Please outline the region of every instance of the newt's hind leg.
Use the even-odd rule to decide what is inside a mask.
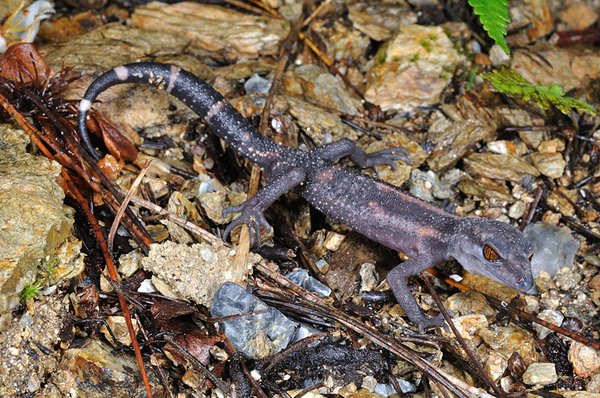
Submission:
[[[270,230],[271,228],[264,216],[264,211],[277,199],[282,195],[288,192],[305,181],[306,174],[303,168],[294,168],[280,175],[270,182],[255,195],[240,205],[226,208],[222,211],[224,216],[237,212],[241,212],[241,215],[230,223],[226,228],[224,232],[224,240],[237,225],[245,224],[248,226],[250,234],[250,244],[260,241],[260,233],[261,227]]]
[[[355,164],[361,168],[371,168],[378,165],[387,164],[396,170],[395,160],[401,160],[410,165],[410,160],[408,157],[408,151],[401,147],[388,148],[377,152],[367,154],[352,141],[348,139],[343,139],[338,141],[315,148],[311,153],[317,157],[335,162],[343,157],[349,157]]]

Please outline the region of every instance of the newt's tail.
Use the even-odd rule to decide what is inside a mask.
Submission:
[[[251,124],[247,121],[230,105],[226,99],[205,82],[191,73],[172,65],[148,62],[143,62],[119,66],[103,74],[93,81],[80,103],[79,107],[78,126],[81,136],[83,146],[95,159],[99,159],[99,155],[91,143],[86,125],[87,116],[93,102],[97,96],[107,89],[115,85],[129,83],[141,83],[153,85],[165,90],[184,103],[197,114],[204,119],[213,132],[239,153],[263,168],[273,161],[274,155],[280,151],[279,147],[271,141],[261,136]]]

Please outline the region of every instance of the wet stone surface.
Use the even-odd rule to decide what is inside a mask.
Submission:
[[[268,306],[254,296],[248,293],[241,287],[229,282],[222,285],[217,292],[211,306],[211,315],[216,318],[223,317],[229,317],[230,319],[218,321],[223,325],[225,334],[237,350],[252,358],[258,359],[265,358],[285,348],[294,338],[299,329],[300,325],[284,316],[281,312]]]

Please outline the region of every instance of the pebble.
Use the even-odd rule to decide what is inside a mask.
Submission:
[[[556,383],[558,381],[558,377],[556,371],[554,363],[531,363],[523,375],[523,383],[530,385],[547,385]]]
[[[545,309],[538,314],[538,317],[543,320],[547,321],[557,326],[561,326],[564,319],[564,315],[559,311],[554,309]],[[542,325],[534,324],[533,327],[536,331],[540,339],[546,338],[552,331]]]
[[[531,159],[534,165],[539,171],[542,174],[550,178],[558,178],[562,176],[564,172],[566,166],[566,162],[563,158],[561,153],[537,152],[531,155]]]
[[[322,297],[328,297],[332,293],[331,289],[313,277],[309,276],[307,269],[296,269],[286,275],[288,279],[297,285]]]
[[[359,273],[361,278],[361,284],[360,291],[373,291],[379,283],[379,276],[373,263],[363,263],[360,267]]]
[[[596,375],[600,373],[600,352],[579,342],[573,342],[568,353],[568,361],[572,364],[574,372],[580,377],[587,378]]]

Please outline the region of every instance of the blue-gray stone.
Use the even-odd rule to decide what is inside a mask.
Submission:
[[[299,324],[287,318],[279,311],[267,305],[241,287],[231,282],[223,283],[215,295],[210,310],[211,316],[217,318],[232,317],[226,320],[219,320],[219,324],[224,328],[224,333],[236,349],[250,358],[259,359],[267,357],[285,348],[294,338]]]

